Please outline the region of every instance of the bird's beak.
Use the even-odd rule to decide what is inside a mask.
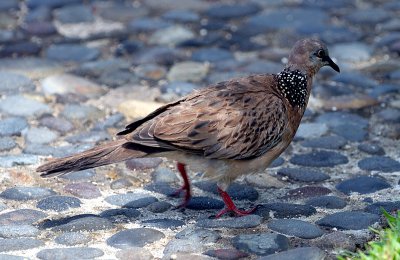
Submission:
[[[328,66],[329,66],[336,71],[340,73],[340,69],[338,65],[332,61],[332,60],[329,56],[325,56],[323,59],[323,61],[325,61]]]

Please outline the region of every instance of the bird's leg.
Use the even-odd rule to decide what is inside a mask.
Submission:
[[[223,200],[225,204],[225,208],[218,213],[217,212],[216,218],[218,218],[227,213],[232,212],[237,216],[244,216],[248,215],[252,213],[256,210],[257,207],[254,208],[246,211],[238,209],[227,192],[218,187],[218,191]]]
[[[184,182],[183,186],[174,193],[175,196],[177,196],[183,191],[185,191],[185,195],[184,200],[178,207],[178,208],[182,208],[186,206],[190,200],[191,198],[191,191],[190,184],[185,167],[185,164],[179,163],[178,161],[177,166],[178,170],[180,173],[182,177]]]

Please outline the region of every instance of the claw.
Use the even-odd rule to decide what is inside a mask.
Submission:
[[[235,215],[236,216],[245,216],[251,214],[258,208],[257,206],[249,210],[242,210],[238,209],[227,192],[218,187],[218,191],[223,200],[225,204],[225,208],[219,212],[217,213],[215,217],[218,218],[227,213],[233,212]]]

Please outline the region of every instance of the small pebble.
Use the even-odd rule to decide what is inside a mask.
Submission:
[[[74,232],[65,232],[55,238],[54,241],[58,244],[69,246],[73,246],[82,244],[86,244],[90,242],[91,240],[91,238],[89,236],[82,233]]]
[[[260,225],[262,221],[262,217],[261,217],[257,215],[250,215],[246,216],[233,218],[223,218],[217,219],[201,218],[197,220],[196,226],[203,228],[252,228]]]
[[[57,194],[53,190],[46,188],[36,187],[32,187],[20,186],[16,187],[7,189],[0,194],[0,197],[11,200],[33,200],[40,199]]]
[[[88,199],[92,199],[97,198],[101,196],[101,193],[98,187],[91,183],[87,182],[81,182],[79,183],[72,183],[68,184],[64,187],[64,191],[69,193],[80,198]]]
[[[51,196],[40,200],[37,204],[37,208],[39,208],[43,210],[51,210],[59,212],[68,210],[72,208],[78,208],[81,206],[81,202],[78,198],[66,196]]]
[[[161,229],[177,229],[177,228],[185,225],[185,224],[182,220],[164,218],[162,219],[156,219],[146,220],[141,222],[144,227],[153,227]]]
[[[40,247],[44,245],[44,243],[40,240],[39,240],[32,238],[6,238],[1,240],[0,247],[0,252],[17,251],[26,250]]]
[[[44,249],[38,252],[36,256],[40,259],[46,260],[61,259],[67,260],[84,259],[91,259],[103,256],[104,252],[101,250],[97,248],[85,247],[75,247],[71,248],[60,248]]]
[[[40,211],[29,209],[19,209],[17,210],[11,211],[6,213],[0,214],[0,225],[30,225],[46,217],[48,215],[47,214]]]
[[[311,239],[319,237],[323,235],[323,231],[317,226],[307,222],[301,220],[293,219],[276,219],[268,223],[268,228],[276,232],[286,235],[293,236],[306,239]]]
[[[118,248],[122,249],[126,249],[132,247],[143,247],[148,244],[152,243],[161,239],[165,237],[163,233],[154,229],[146,228],[136,228],[132,229],[127,229],[120,231],[112,236],[106,240],[107,245]]]
[[[331,209],[340,209],[344,208],[347,204],[346,201],[338,197],[334,196],[319,196],[317,197],[312,198],[308,200],[307,200],[305,204],[308,205],[315,207],[321,207]]]
[[[289,242],[288,238],[284,236],[279,234],[263,233],[256,234],[244,234],[233,237],[232,242],[233,246],[239,250],[254,254],[263,256],[264,255],[274,254],[274,253],[287,250],[289,247]]]
[[[136,220],[137,220],[141,213],[137,210],[132,208],[122,208],[120,209],[109,209],[104,211],[100,213],[100,216],[109,220],[114,223],[130,223]]]

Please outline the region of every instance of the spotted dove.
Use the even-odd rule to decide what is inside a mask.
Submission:
[[[230,183],[239,176],[262,171],[288,147],[296,132],[307,105],[311,90],[313,76],[324,66],[329,66],[339,73],[339,68],[329,57],[327,47],[321,41],[314,39],[303,39],[296,43],[291,51],[285,68],[279,74],[259,74],[218,83],[196,91],[189,95],[159,108],[145,117],[126,126],[126,129],[118,133],[121,138],[68,157],[52,160],[36,169],[44,177],[49,177],[123,161],[133,158],[154,157],[165,157],[178,162],[178,169],[184,179],[184,184],[180,191],[185,191],[185,199],[181,206],[185,206],[191,198],[190,185],[185,168],[186,164],[193,170],[203,172],[205,176],[218,182],[218,190],[226,205],[225,209],[218,213],[218,217],[230,211],[240,216],[252,213],[237,208],[226,191]]]

